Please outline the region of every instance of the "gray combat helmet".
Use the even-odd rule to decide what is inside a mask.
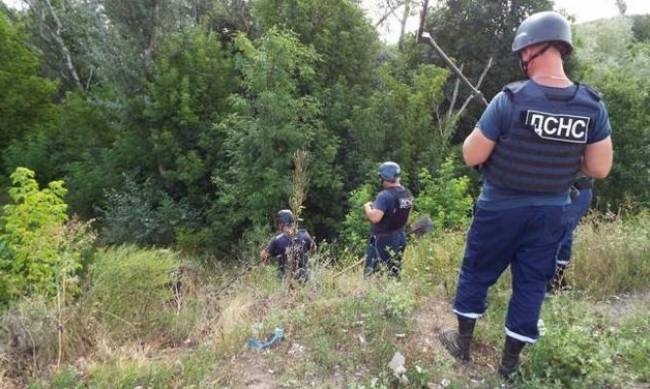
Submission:
[[[284,210],[281,210],[277,213],[276,220],[279,225],[285,225],[289,226],[293,225],[294,221],[294,216],[291,210],[286,209],[282,209]]]
[[[549,11],[535,13],[525,19],[517,29],[512,45],[512,51],[517,53],[529,46],[546,42],[550,43],[555,42],[560,42],[566,45],[566,52],[563,54],[569,54],[573,49],[571,26],[566,18],[557,12]]]

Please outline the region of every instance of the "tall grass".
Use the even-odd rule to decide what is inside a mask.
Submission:
[[[589,217],[580,225],[575,234],[576,239],[568,279],[577,289],[585,291],[588,295],[598,298],[637,291],[650,287],[650,214],[646,213],[640,215],[623,219],[619,217],[604,219],[599,215],[594,214]]]
[[[421,325],[429,319],[420,315],[433,301],[440,306],[428,314],[447,315],[447,302],[453,296],[466,237],[460,232],[441,232],[411,241],[405,254],[401,282],[381,277],[364,280],[361,266],[352,268],[335,264],[354,262],[331,257],[338,251],[323,246],[312,258],[312,280],[305,285],[287,284],[277,279],[273,265],[256,267],[248,271],[188,267],[174,252],[130,247],[102,250],[91,263],[83,294],[69,305],[64,359],[69,365],[52,378],[49,368],[56,360],[56,324],[54,307],[38,300],[24,300],[0,316],[0,376],[19,385],[45,378],[45,386],[59,382],[63,388],[83,384],[93,387],[244,386],[246,362],[262,370],[281,370],[285,381],[297,386],[311,381],[322,387],[359,383],[391,386],[395,381],[385,365],[397,349],[407,353],[408,377],[426,387],[427,380],[449,378],[461,385],[469,384],[444,355],[422,350],[424,339],[435,339],[434,327]],[[650,379],[645,360],[650,340],[647,335],[647,314],[634,313],[636,319],[617,322],[605,318],[594,301],[613,295],[641,291],[648,287],[649,268],[648,243],[649,215],[643,215],[625,220],[591,217],[577,230],[574,260],[568,277],[577,291],[546,304],[544,315],[551,336],[527,352],[526,382],[542,387],[564,384],[575,386],[571,374],[597,385],[624,382],[646,382]],[[502,339],[502,324],[510,289],[506,276],[490,295],[491,309],[478,331],[479,350],[493,350],[484,363],[494,365]],[[277,326],[284,327],[288,339],[272,352],[259,357],[243,349],[247,337],[263,337]],[[563,376],[554,378],[545,365]],[[585,360],[581,348],[593,355]]]

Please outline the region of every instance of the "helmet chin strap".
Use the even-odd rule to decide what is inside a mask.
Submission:
[[[520,67],[525,76],[528,78],[530,77],[528,74],[528,69],[531,62],[538,57],[544,54],[552,45],[551,44],[547,44],[534,54],[526,61],[523,60],[521,52],[519,53]]]

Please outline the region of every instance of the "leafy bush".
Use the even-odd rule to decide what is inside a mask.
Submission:
[[[195,229],[200,221],[200,215],[188,206],[174,202],[172,198],[165,193],[156,189],[151,180],[147,179],[141,183],[136,182],[135,178],[125,175],[123,189],[109,189],[106,196],[106,207],[102,210],[104,226],[102,232],[103,243],[110,244],[135,243],[144,245],[159,244],[171,244],[180,239],[183,247],[195,248],[203,244],[206,239],[205,234]]]
[[[11,176],[13,187],[8,191],[13,203],[3,206],[4,213],[0,219],[3,223],[0,232],[0,268],[3,272],[0,276],[0,303],[6,302],[18,296],[34,293],[52,296],[61,291],[61,285],[66,289],[79,279],[76,276],[80,270],[83,259],[83,253],[89,248],[94,238],[88,233],[88,226],[77,222],[66,225],[68,218],[66,213],[67,207],[62,198],[67,192],[62,181],[51,182],[46,189],[40,189],[34,178],[34,172],[24,168],[18,168]]]
[[[472,198],[469,193],[469,188],[470,180],[467,176],[455,177],[454,172],[455,164],[453,158],[448,157],[441,165],[435,177],[432,177],[428,171],[422,170],[419,177],[421,183],[422,189],[415,201],[415,206],[418,213],[429,214],[434,221],[434,225],[440,229],[456,229],[465,227],[468,224],[473,202]]]
[[[348,202],[349,202],[350,209],[346,216],[341,228],[341,240],[347,249],[351,251],[357,255],[361,255],[365,249],[370,230],[370,225],[362,208],[363,204],[373,199],[373,189],[371,184],[366,184],[353,191]]]
[[[179,261],[175,254],[167,250],[144,250],[129,246],[106,249],[98,252],[89,270],[90,283],[89,298],[98,310],[97,315],[110,331],[118,336],[130,336],[139,337],[147,335],[152,338],[159,334],[155,331],[165,327],[168,322],[167,318],[175,312],[172,302],[174,297],[174,288],[177,282],[176,271],[179,265]]]

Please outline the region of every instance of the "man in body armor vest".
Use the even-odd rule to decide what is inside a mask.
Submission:
[[[270,240],[266,247],[261,253],[261,257],[264,263],[271,257],[276,258],[278,269],[278,277],[283,278],[286,276],[287,270],[292,271],[295,279],[303,282],[309,280],[308,259],[308,255],[316,249],[316,244],[312,238],[306,230],[295,230],[294,226],[295,220],[293,213],[289,210],[282,210],[277,213],[276,224],[280,233]]]
[[[369,202],[363,205],[366,216],[372,224],[371,235],[366,252],[364,275],[369,276],[376,272],[380,261],[386,266],[391,276],[399,276],[401,265],[401,257],[405,248],[407,239],[405,228],[411,210],[413,206],[413,197],[410,191],[400,184],[400,174],[401,170],[398,164],[394,162],[385,162],[380,165],[378,173],[383,189],[377,196],[374,202]]]
[[[571,260],[572,248],[574,231],[578,225],[581,219],[588,212],[593,196],[593,179],[585,176],[579,176],[571,188],[571,204],[567,206],[565,210],[568,226],[568,230],[567,235],[561,244],[556,256],[556,263],[557,267],[554,276],[547,286],[547,292],[552,294],[559,290],[566,288],[567,285],[565,271]]]
[[[520,352],[526,344],[535,343],[539,336],[538,321],[547,286],[556,269],[556,253],[567,232],[565,206],[570,203],[569,190],[579,170],[589,177],[604,178],[609,174],[612,163],[611,129],[606,109],[598,93],[586,86],[570,81],[564,73],[563,60],[573,49],[570,24],[556,12],[541,12],[532,15],[520,24],[511,49],[519,56],[521,68],[528,80],[510,84],[494,97],[462,147],[466,165],[482,167],[484,182],[468,235],[454,306],[458,321],[458,330],[444,331],[440,336],[441,342],[454,357],[464,361],[470,361],[470,347],[476,320],[485,313],[487,291],[510,265],[512,276],[512,292],[505,324],[506,340],[499,371],[502,376],[508,377],[518,369]]]

